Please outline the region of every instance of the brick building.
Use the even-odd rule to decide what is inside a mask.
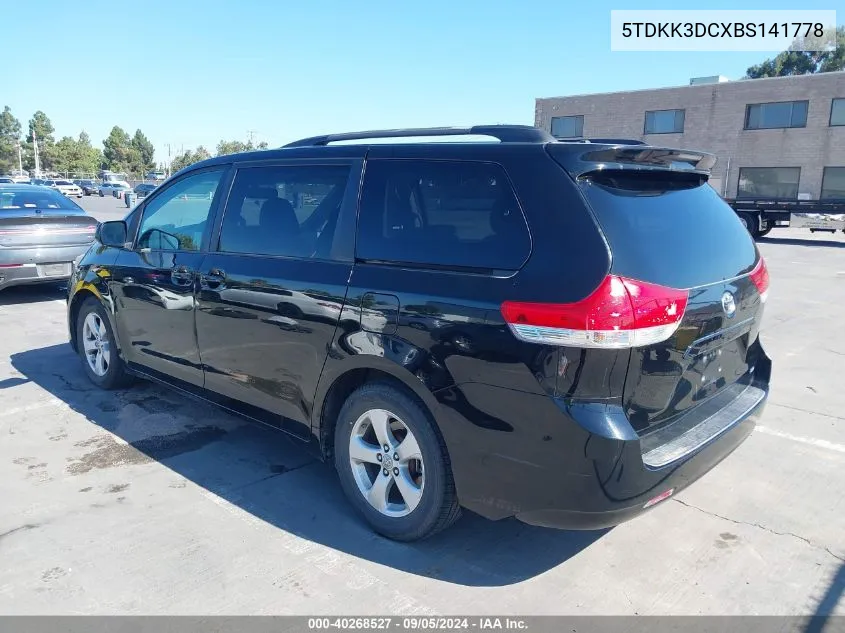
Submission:
[[[845,199],[845,71],[813,75],[732,81],[719,77],[692,79],[689,86],[598,94],[536,99],[534,124],[560,138],[620,137],[642,139],[650,144],[706,150],[719,156],[710,181],[714,188],[726,197],[826,198]]]

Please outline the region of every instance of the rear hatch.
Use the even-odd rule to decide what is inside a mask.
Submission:
[[[685,430],[699,410],[704,420],[712,406],[693,409],[706,401],[730,403],[752,383],[759,350],[757,340],[768,280],[757,247],[734,213],[706,181],[714,159],[708,154],[643,146],[599,147],[561,143],[548,145],[550,153],[576,181],[603,232],[612,253],[611,274],[689,293],[685,311],[673,336],[659,343],[632,348],[622,400],[629,420],[640,436],[660,430],[683,417]]]

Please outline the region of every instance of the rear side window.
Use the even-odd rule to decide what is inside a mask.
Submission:
[[[521,267],[531,252],[531,242],[528,226],[503,168],[496,164],[460,161],[396,160],[372,160],[367,163],[360,206],[356,255],[362,259],[460,269],[515,270]]]
[[[630,278],[682,289],[720,281],[748,272],[756,262],[756,250],[753,240],[738,219],[734,211],[701,176],[689,173],[667,172],[615,172],[608,170],[579,180],[612,250],[614,272]]]
[[[329,259],[335,230],[350,171],[348,166],[303,165],[299,166],[275,166],[238,169],[225,213],[221,232],[219,250],[224,252],[276,256]]]

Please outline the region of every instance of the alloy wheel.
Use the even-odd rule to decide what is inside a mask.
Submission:
[[[91,370],[99,377],[105,376],[108,371],[110,363],[110,343],[107,329],[100,316],[95,312],[90,312],[86,317],[83,324],[82,341],[86,359]]]
[[[407,424],[391,412],[383,409],[371,409],[360,416],[354,423],[349,443],[349,461],[355,481],[360,492],[372,507],[385,516],[397,518],[410,514],[421,502],[425,481],[424,463],[419,444]]]

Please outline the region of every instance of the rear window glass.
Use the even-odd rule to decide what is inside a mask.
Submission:
[[[363,259],[425,265],[440,267],[514,270],[520,268],[530,254],[531,240],[526,222],[503,168],[499,165],[476,162],[409,160],[372,160],[367,163],[360,208],[357,256]]]
[[[663,173],[624,174],[605,171],[603,175],[578,181],[593,209],[611,247],[614,272],[627,277],[677,288],[689,288],[726,279],[748,272],[756,261],[756,249],[752,239],[731,208],[704,179],[693,174]]]
[[[0,212],[24,209],[40,209],[44,210],[55,209],[81,211],[80,207],[59,192],[43,189],[34,189],[30,191],[6,191],[0,192]]]

